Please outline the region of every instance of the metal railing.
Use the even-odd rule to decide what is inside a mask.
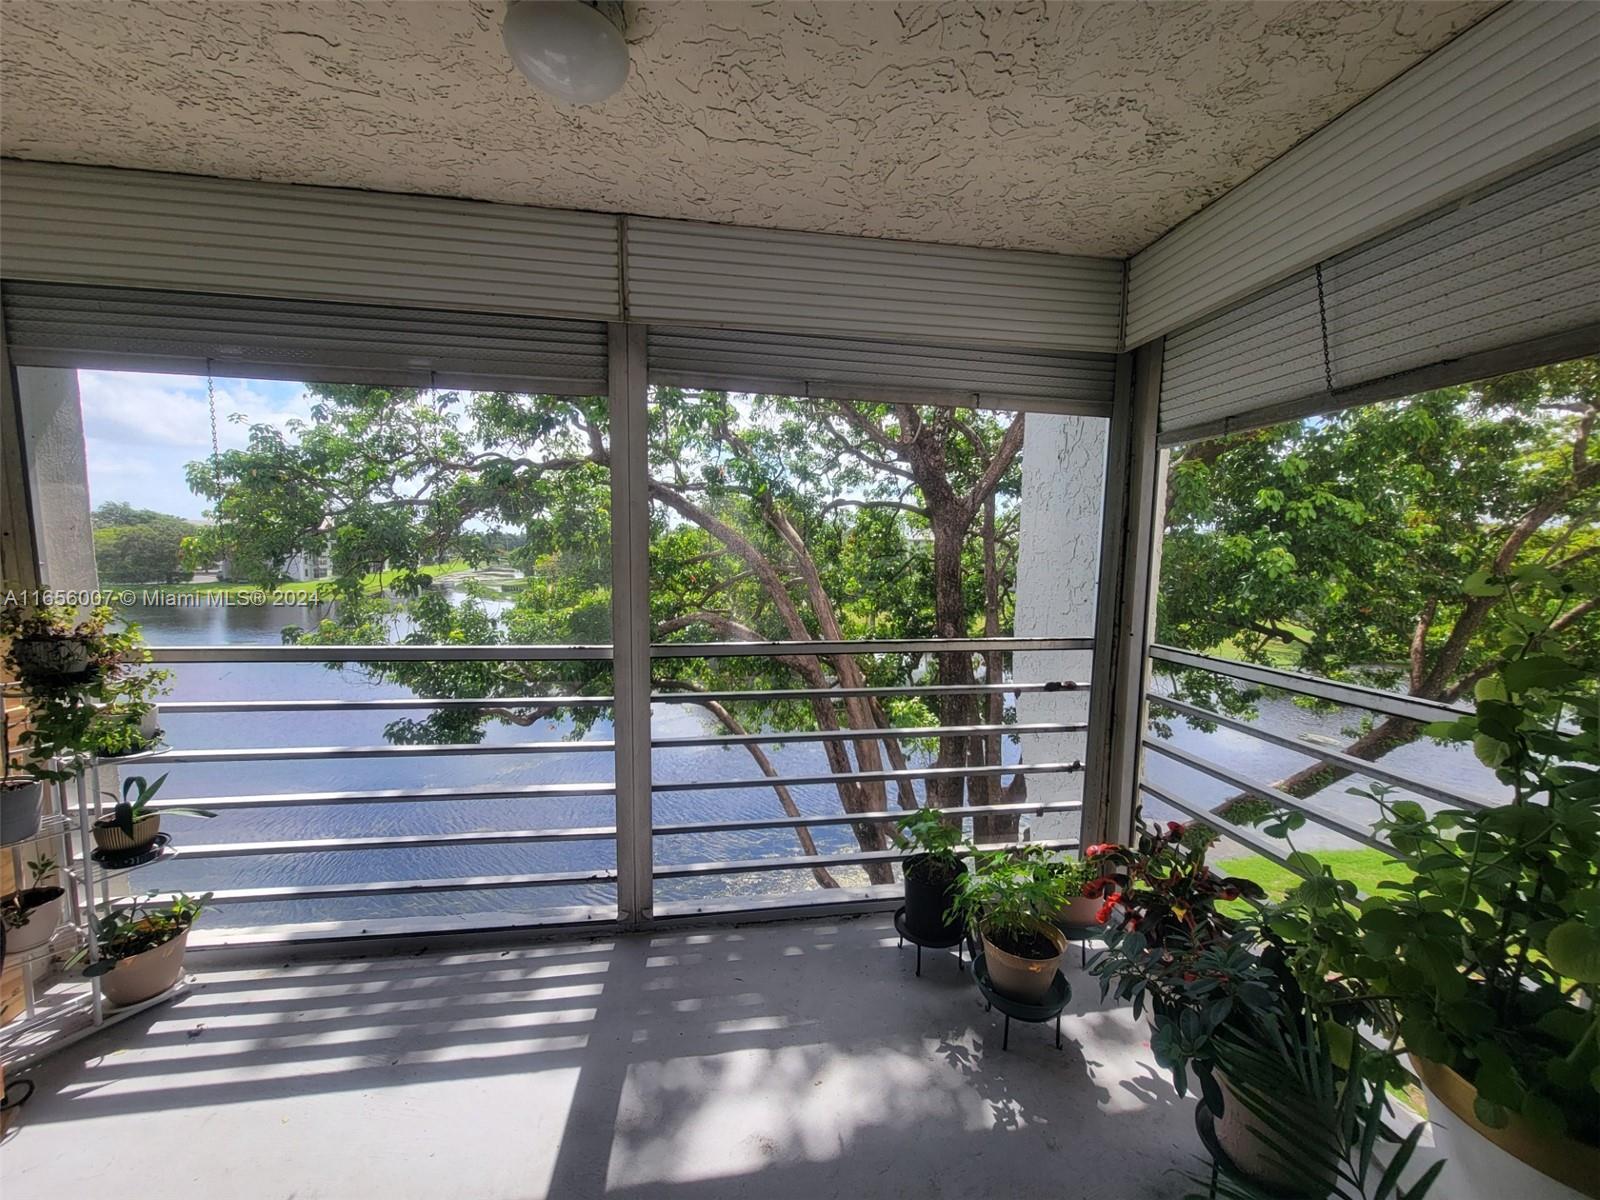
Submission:
[[[182,841],[178,863],[433,848],[611,842],[618,841],[618,789],[613,777],[578,781],[274,791],[248,787],[205,796],[163,797],[152,805],[158,810],[199,807],[225,813],[258,809],[319,808],[359,810],[364,805],[587,799],[606,801],[612,818],[566,826],[538,826],[443,832],[404,832],[246,840]],[[652,820],[646,837],[663,839],[882,826],[899,818],[907,792],[924,806],[931,801],[913,785],[1068,774],[1082,770],[1079,760],[945,765],[902,762],[879,770],[805,770],[691,779],[650,777],[652,796],[876,784],[884,798],[883,809]],[[573,754],[621,755],[626,749],[610,736],[589,739],[476,743],[322,744],[159,749],[110,760],[111,765],[149,771],[193,764],[266,764],[527,755],[535,763]],[[159,664],[614,661],[612,646],[322,645],[151,646],[151,659]],[[621,867],[212,888],[212,903],[225,905],[570,887],[616,886]],[[990,719],[968,724],[939,723],[902,727],[781,730],[649,737],[650,754],[725,747],[820,746],[962,738],[987,739],[1082,734],[1087,724],[1068,720],[997,723]],[[613,694],[570,693],[505,697],[423,697],[183,700],[161,704],[164,718],[298,713],[319,722],[333,714],[564,707],[613,708]],[[814,658],[1032,651],[1088,651],[1094,643],[1082,638],[969,638],[834,642],[667,643],[650,646],[651,658],[683,660],[805,655]],[[876,699],[1087,693],[1086,683],[1063,680],[650,692],[656,706]],[[672,881],[858,868],[898,861],[906,852],[891,848],[695,859],[684,863],[652,857],[651,879]],[[872,886],[809,890],[791,897],[764,893],[656,904],[652,916],[666,918],[718,912],[767,913],[778,907],[873,907],[898,894],[898,887]],[[938,808],[950,817],[1006,819],[1082,810],[1081,800],[1012,800]],[[196,944],[271,941],[272,928],[197,927]],[[559,924],[616,921],[619,913],[614,905],[560,905]],[[307,937],[342,936],[349,931],[320,929]],[[1058,839],[1040,844],[1066,850],[1077,843]],[[392,920],[362,920],[359,925],[393,926]],[[543,924],[538,911],[529,910],[527,925]],[[282,940],[301,940],[297,930],[284,928]]]
[[[1465,706],[1384,691],[1376,688],[1159,645],[1151,648],[1150,659],[1182,669],[1203,671],[1251,685],[1414,722],[1444,721],[1472,712]],[[1443,786],[1418,774],[1315,744],[1151,689],[1145,694],[1149,705],[1203,723],[1231,730],[1353,775],[1406,790],[1421,797],[1455,807],[1480,808],[1496,806],[1497,801]],[[1147,730],[1142,742],[1144,750],[1229,785],[1239,794],[1264,800],[1276,809],[1302,814],[1306,820],[1361,845],[1386,852],[1392,849],[1371,827],[1320,808],[1214,758],[1179,747]],[[1139,789],[1148,796],[1210,826],[1235,843],[1294,871],[1282,842],[1231,821],[1177,789],[1152,782],[1143,771]]]

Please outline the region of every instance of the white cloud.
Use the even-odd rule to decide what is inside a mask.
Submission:
[[[210,455],[211,427],[205,378],[184,375],[80,370],[78,374],[85,432],[87,463],[92,504],[119,501],[184,516],[200,517],[204,502],[189,491],[185,479],[185,464]],[[232,413],[243,413],[249,421],[283,425],[292,417],[308,418],[311,401],[302,384],[276,381],[216,379],[217,435],[222,449],[243,448],[248,436],[248,424],[228,420]]]
[[[194,376],[83,370],[78,373],[86,435],[93,440],[103,438],[124,446],[169,446],[210,450],[211,430],[206,380]],[[311,402],[301,384],[266,381],[224,379],[215,381],[219,441],[224,448],[241,448],[247,440],[247,426],[229,419],[233,413],[242,413],[252,421],[281,425],[292,417],[308,417]]]

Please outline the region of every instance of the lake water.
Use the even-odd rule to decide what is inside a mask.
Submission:
[[[181,849],[178,857],[137,873],[138,887],[189,891],[511,875],[609,868],[615,863],[611,840],[389,849],[185,860],[180,846],[189,844],[605,826],[615,819],[610,795],[286,807],[227,811],[210,821],[172,816],[163,823]],[[144,765],[141,774],[171,770],[164,798],[408,788],[462,788],[612,782],[612,752],[581,750],[529,753],[252,763]],[[486,914],[527,915],[571,905],[614,904],[612,884],[219,905],[206,920],[212,927],[403,917],[458,918]],[[385,712],[164,715],[168,745],[181,748],[385,745],[384,726],[397,717],[425,714]],[[172,700],[404,698],[410,694],[396,685],[373,681],[358,668],[286,663],[175,664]],[[128,608],[150,644],[280,644],[282,627],[311,623],[318,614],[293,607],[184,608]],[[783,856],[800,852],[792,831],[766,829],[656,838],[657,864]],[[782,815],[770,788],[662,792],[654,798],[657,822],[708,821]],[[1299,755],[1226,730],[1207,735],[1176,723],[1174,741],[1265,782],[1305,764]],[[655,782],[752,778],[761,772],[743,746],[657,750]],[[657,881],[657,898],[674,901],[801,890],[817,886],[807,871]],[[1498,796],[1500,786],[1469,754],[1423,743],[1396,752],[1385,760],[1473,794]],[[1152,781],[1208,803],[1226,798],[1230,788],[1153,754],[1148,769]],[[1319,716],[1277,700],[1263,703],[1263,721],[1300,735],[1335,739],[1347,718]],[[528,728],[490,724],[484,743],[572,742],[570,724],[550,721]],[[714,732],[700,709],[659,704],[653,721],[656,737]],[[820,746],[794,743],[767,748],[784,775],[827,772]],[[806,813],[837,813],[839,797],[831,786],[795,787],[795,800]],[[1373,815],[1338,784],[1313,802],[1364,820]],[[820,853],[847,853],[857,846],[846,827],[814,828]],[[610,740],[610,724],[602,719],[578,743]],[[1306,832],[1304,845],[1344,844],[1336,835]],[[864,883],[861,872],[847,868],[834,872],[845,885]],[[1008,759],[1028,756],[1028,746],[1009,744]],[[1152,805],[1149,816],[1174,817]]]

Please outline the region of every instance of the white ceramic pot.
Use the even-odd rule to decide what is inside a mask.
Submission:
[[[40,825],[44,794],[42,785],[35,781],[19,785],[0,788],[0,842],[8,845],[25,841],[36,835]]]
[[[1330,1194],[1337,1183],[1337,1176],[1331,1172],[1323,1179],[1313,1179],[1302,1163],[1287,1163],[1254,1131],[1262,1122],[1245,1107],[1221,1072],[1215,1072],[1214,1077],[1223,1098],[1223,1116],[1214,1119],[1213,1129],[1219,1144],[1237,1168],[1255,1182],[1278,1194],[1290,1195],[1323,1196]],[[1313,1129],[1306,1127],[1302,1138],[1309,1140],[1316,1136]],[[1334,1140],[1330,1134],[1327,1141],[1332,1145]]]
[[[47,943],[60,925],[64,911],[64,894],[58,889],[49,889],[59,893],[52,899],[27,910],[28,922],[19,928],[8,928],[6,932],[6,951],[8,955],[19,954],[34,950]]]
[[[1514,1119],[1511,1125],[1493,1133],[1569,1179],[1564,1183],[1496,1144],[1469,1114],[1472,1086],[1451,1070],[1412,1059],[1421,1081],[1436,1151],[1447,1162],[1430,1195],[1456,1200],[1583,1200],[1600,1196],[1600,1173],[1594,1170],[1600,1151],[1567,1139],[1527,1138],[1526,1130]],[[1587,1191],[1570,1185],[1585,1182]]]
[[[135,1004],[161,994],[177,982],[181,974],[189,929],[185,929],[179,936],[155,948],[119,961],[115,967],[101,977],[102,994],[110,1004],[120,1007]]]

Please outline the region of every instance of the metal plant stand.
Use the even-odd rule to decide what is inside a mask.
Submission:
[[[985,957],[981,952],[973,959],[974,977],[986,1001],[986,1012],[997,1008],[1005,1017],[1002,1046],[1003,1051],[1009,1049],[1009,1026],[1012,1018],[1029,1023],[1055,1022],[1055,1049],[1061,1049],[1061,1014],[1071,999],[1071,988],[1065,976],[1058,970],[1050,988],[1041,1002],[1035,1004],[1014,1000],[998,992],[990,980]]]
[[[905,907],[901,906],[894,914],[894,924],[900,939],[898,944],[901,948],[907,942],[911,942],[917,949],[916,976],[920,978],[922,962],[922,949],[925,947],[933,949],[947,949],[953,946],[957,949],[958,970],[964,971],[963,953],[965,936],[959,932],[950,940],[930,940],[912,932],[907,924]]]

